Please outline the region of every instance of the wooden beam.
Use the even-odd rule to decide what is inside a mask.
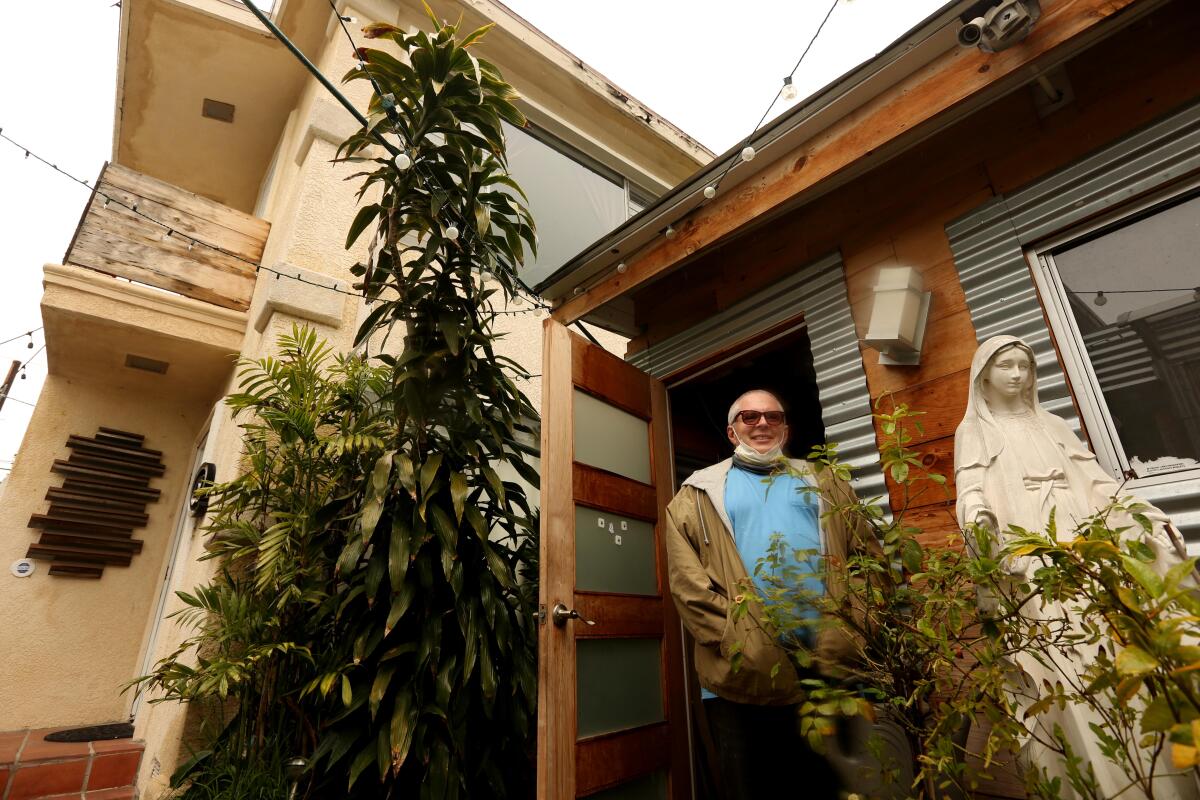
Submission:
[[[739,186],[698,209],[692,216],[675,225],[678,234],[672,241],[662,238],[625,260],[627,271],[610,277],[556,307],[551,316],[567,325],[624,293],[663,274],[699,253],[733,236],[754,219],[780,213],[823,182],[879,150],[907,139],[918,140],[943,116],[1054,53],[1075,38],[1092,30],[1133,4],[1147,0],[1047,0],[1042,17],[1025,41],[1000,53],[986,54],[976,49],[955,48],[832,125]]]

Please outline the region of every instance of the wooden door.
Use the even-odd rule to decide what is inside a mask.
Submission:
[[[663,529],[666,505],[673,494],[666,391],[664,385],[549,318],[544,325],[542,421],[542,493],[539,637],[538,799],[559,800],[588,797],[598,800],[683,800],[692,796],[679,620],[668,590]]]

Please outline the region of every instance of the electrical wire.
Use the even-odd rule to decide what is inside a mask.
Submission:
[[[5,400],[15,402],[31,407],[36,407],[36,404],[13,397],[10,395],[0,395],[0,400]]]
[[[1185,288],[1162,288],[1140,289],[1127,289],[1115,290],[1105,289],[1101,290],[1089,289],[1069,289],[1070,292],[1077,295],[1096,294],[1122,294],[1131,293],[1194,292],[1200,293],[1200,287],[1187,287]]]

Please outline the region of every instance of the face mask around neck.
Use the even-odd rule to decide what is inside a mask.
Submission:
[[[745,443],[735,431],[734,435],[738,442],[733,455],[734,462],[757,469],[768,469],[774,466],[783,458],[782,443],[777,443],[765,453],[761,453]]]

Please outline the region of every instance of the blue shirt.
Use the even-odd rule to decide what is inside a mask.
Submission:
[[[816,492],[802,490],[808,484],[803,480],[787,474],[766,475],[746,470],[734,465],[727,475],[724,493],[724,504],[732,525],[735,544],[744,565],[761,595],[769,589],[769,583],[763,579],[772,573],[782,578],[785,571],[806,576],[799,581],[805,592],[819,596],[824,590],[823,582],[817,573],[820,568],[819,554],[823,553],[819,525],[819,507]],[[765,562],[760,576],[755,575],[757,564],[768,556],[773,538],[777,533],[782,535],[783,559],[778,570],[771,570]],[[810,604],[798,603],[796,611],[797,616],[815,618],[819,612]],[[810,642],[813,629],[802,626],[795,632]],[[796,559],[796,550],[812,552]],[[705,699],[716,696],[706,690],[702,694]],[[737,593],[737,587],[729,587],[731,593]]]

